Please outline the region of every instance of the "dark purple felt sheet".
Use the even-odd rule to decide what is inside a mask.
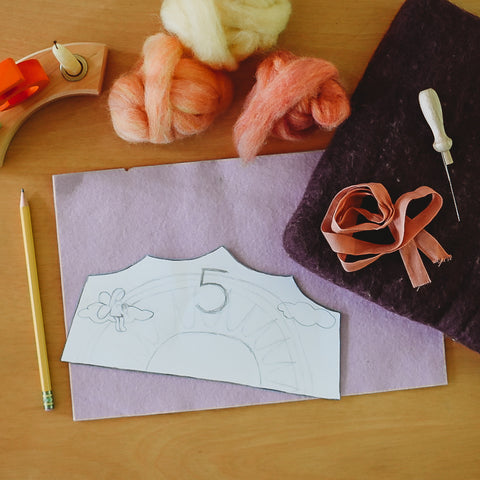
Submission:
[[[480,181],[480,19],[443,0],[407,0],[401,8],[372,58],[351,100],[353,114],[338,130],[314,172],[299,206],[289,222],[284,235],[284,246],[292,258],[313,272],[378,304],[395,313],[436,328],[480,353]],[[366,182],[380,182],[386,187],[394,201],[402,194],[423,185],[429,186],[441,194],[444,200],[442,209],[427,229],[454,258],[438,267],[424,258],[432,283],[417,290],[413,289],[398,253],[388,254],[363,270],[347,274],[320,232],[320,225],[332,199],[343,187]],[[440,97],[447,134],[453,139],[452,155],[454,162],[449,168],[462,222],[457,220],[441,155],[432,148],[433,137],[419,107],[418,93],[426,88],[434,88]]]

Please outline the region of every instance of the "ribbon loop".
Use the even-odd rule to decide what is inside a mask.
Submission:
[[[451,258],[434,237],[424,230],[436,215],[442,206],[442,197],[434,190],[429,187],[423,186],[404,194],[393,204],[387,191],[383,185],[378,183],[366,183],[347,187],[340,191],[333,199],[321,225],[321,230],[331,248],[337,255],[345,271],[350,272],[357,271],[371,264],[385,254],[399,251],[413,287],[419,287],[431,282],[420,255],[419,249],[434,263],[440,263]],[[387,244],[377,243],[357,238],[353,235],[360,232],[379,231],[389,229],[393,241]],[[413,200],[424,198],[431,196],[429,203],[425,208],[412,218],[407,216],[407,208]],[[376,203],[376,211],[363,207],[364,201],[373,199]],[[352,260],[348,257],[360,257]]]

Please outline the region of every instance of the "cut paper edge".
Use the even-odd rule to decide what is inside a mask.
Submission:
[[[339,361],[340,347],[339,332],[340,314],[322,307],[303,294],[292,276],[278,276],[257,271],[238,262],[224,246],[205,255],[187,260],[168,260],[147,255],[142,260],[118,272],[89,275],[85,284],[71,326],[61,360],[68,362],[221,381],[322,398],[339,398]]]

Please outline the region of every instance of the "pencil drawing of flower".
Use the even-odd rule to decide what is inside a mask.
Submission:
[[[153,317],[153,312],[136,307],[125,302],[124,299],[126,293],[123,288],[115,288],[111,294],[106,291],[100,292],[98,296],[98,302],[90,304],[87,308],[80,311],[79,316],[83,318],[88,318],[96,323],[100,323],[111,322],[115,324],[115,329],[119,332],[123,332],[127,331],[126,324],[135,321],[144,321]]]

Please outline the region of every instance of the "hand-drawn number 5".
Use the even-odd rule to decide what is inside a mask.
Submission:
[[[228,293],[224,286],[219,283],[215,282],[211,282],[205,281],[205,276],[206,272],[214,272],[227,273],[227,271],[219,269],[213,268],[202,268],[202,272],[200,280],[200,288],[206,286],[214,286],[218,287],[223,295],[223,302],[218,307],[210,309],[204,309],[201,305],[197,304],[196,307],[204,313],[212,314],[220,312],[226,305],[228,301]]]

